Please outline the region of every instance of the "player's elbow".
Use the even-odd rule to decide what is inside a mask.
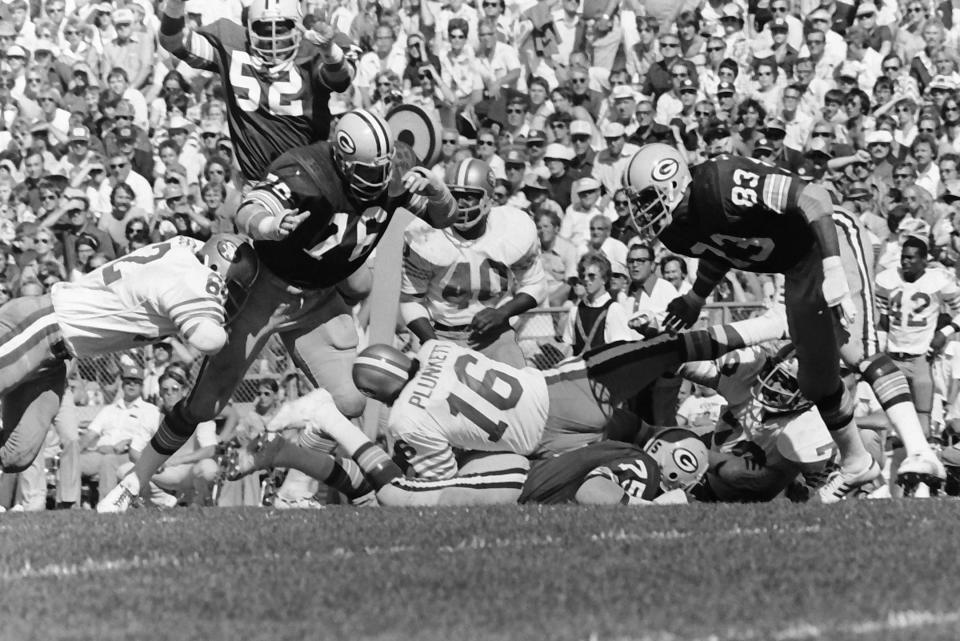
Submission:
[[[227,340],[227,334],[224,328],[212,322],[204,322],[197,325],[186,337],[189,344],[196,349],[205,355],[211,355],[221,351]]]
[[[833,203],[828,191],[822,185],[811,183],[804,187],[799,196],[798,200],[798,204],[803,213],[804,217],[810,222],[814,222],[825,217],[831,216],[833,211]]]

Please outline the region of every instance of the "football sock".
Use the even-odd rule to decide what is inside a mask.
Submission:
[[[158,452],[154,445],[153,439],[151,440],[144,449],[141,454],[134,467],[133,472],[137,477],[141,488],[147,487],[152,477],[161,466],[170,458],[170,454]]]
[[[399,467],[389,457],[384,451],[377,446],[356,426],[343,416],[339,414],[331,414],[325,424],[324,429],[329,436],[335,439],[344,452],[353,459],[373,486],[374,490],[378,490],[403,474]]]
[[[314,451],[286,442],[277,451],[271,464],[276,467],[285,467],[297,470],[321,482],[334,488],[351,499],[364,495],[372,490],[371,486],[366,482],[359,467],[351,460],[338,461],[331,455]]]
[[[902,442],[908,456],[930,450],[914,406],[908,383],[905,376],[888,355],[880,353],[871,357],[860,365],[862,378],[870,385],[896,432]]]

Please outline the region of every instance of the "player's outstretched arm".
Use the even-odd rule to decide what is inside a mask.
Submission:
[[[185,0],[166,0],[161,18],[161,24],[159,36],[159,42],[162,47],[178,58],[185,61],[189,66],[210,71],[217,71],[215,53],[211,44],[204,38],[198,37],[187,27],[185,17]]]
[[[320,51],[316,74],[322,84],[332,91],[337,92],[342,92],[346,91],[354,79],[356,72],[355,63],[352,57],[346,56],[345,48],[351,48],[352,44],[346,34],[338,33],[329,23],[316,22],[311,29],[307,29],[300,25],[296,27],[302,30],[304,39],[315,44]]]
[[[404,189],[413,196],[421,196],[425,198],[425,204],[422,208],[416,207],[410,210],[435,228],[442,228],[449,227],[455,221],[458,209],[457,204],[449,189],[440,178],[436,176],[425,167],[414,167],[405,174],[402,179]]]
[[[276,241],[283,240],[309,216],[309,211],[300,211],[289,207],[290,202],[277,193],[276,185],[263,184],[250,191],[244,198],[238,210],[236,218],[238,229],[253,239]]]

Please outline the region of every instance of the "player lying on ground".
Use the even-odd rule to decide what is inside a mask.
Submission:
[[[775,354],[771,353],[772,345],[757,346],[733,352],[713,362],[687,363],[680,368],[680,375],[716,390],[729,402],[711,437],[710,466],[704,483],[697,488],[695,495],[699,500],[722,501],[769,501],[781,493],[802,473],[808,487],[819,488],[827,478],[827,472],[835,467],[836,448],[824,423],[812,403],[801,395],[797,378],[798,367],[793,346],[788,344]],[[883,460],[883,444],[876,430],[861,430],[861,436],[867,449],[879,463]]]
[[[396,448],[420,480],[445,480],[455,477],[459,471],[452,447],[470,451],[509,452],[522,455],[550,456],[580,448],[613,433],[632,439],[639,423],[635,415],[622,409],[620,405],[667,371],[675,370],[681,362],[717,357],[728,351],[774,338],[754,331],[767,326],[754,319],[646,341],[614,343],[589,352],[552,370],[518,369],[488,359],[481,354],[446,341],[427,341],[415,360],[386,345],[373,345],[362,352],[353,366],[353,378],[361,391],[391,406],[386,428]],[[327,393],[317,389],[291,408],[309,408],[296,417],[274,417],[280,425],[297,419],[311,418],[300,441],[333,438],[331,424],[348,425],[339,414],[331,411]]]
[[[71,358],[99,355],[140,347],[172,335],[179,335],[186,343],[205,354],[215,354],[226,343],[225,318],[239,309],[246,291],[258,273],[258,262],[253,248],[236,234],[217,234],[205,243],[180,236],[141,248],[69,283],[56,283],[47,296],[15,298],[0,308],[0,396],[2,400],[2,429],[0,433],[0,463],[4,472],[18,472],[27,469],[39,452],[66,389],[66,361]]]
[[[97,505],[100,512],[124,511],[157,470],[191,436],[199,423],[215,418],[226,405],[271,336],[277,333],[295,364],[315,386],[329,390],[340,412],[348,417],[360,416],[366,402],[349,377],[358,341],[351,305],[367,296],[373,281],[367,262],[398,208],[405,208],[437,227],[452,225],[458,208],[444,182],[418,165],[409,147],[397,141],[386,120],[363,109],[345,113],[338,123],[332,141],[289,150],[270,164],[268,179],[247,193],[238,211],[237,225],[253,238],[262,269],[250,287],[248,304],[231,324],[228,342],[218,354],[205,360],[191,392],[164,420],[133,470]],[[306,440],[305,445],[323,445]]]
[[[655,436],[643,447],[619,441],[599,441],[556,456],[532,461],[516,453],[469,453],[455,477],[442,480],[406,479],[399,466],[358,428],[336,412],[331,412],[332,400],[324,390],[317,390],[284,406],[268,425],[270,434],[240,453],[230,475],[235,479],[254,470],[296,464],[300,470],[340,489],[346,487],[355,496],[369,488],[343,484],[343,473],[332,456],[298,447],[275,434],[293,425],[300,425],[331,438],[362,468],[381,506],[465,505],[524,503],[572,503],[603,505],[642,505],[686,502],[685,493],[700,481],[707,468],[708,453],[705,445],[692,431],[672,427]]]
[[[662,143],[643,146],[628,163],[623,180],[631,201],[631,218],[642,234],[656,236],[672,251],[700,258],[696,280],[691,290],[668,305],[667,328],[689,327],[696,321],[708,295],[730,269],[785,274],[785,320],[798,354],[800,384],[804,395],[814,402],[840,450],[841,468],[820,491],[823,501],[835,501],[880,476],[880,468],[864,448],[853,417],[854,400],[840,377],[840,357],[871,384],[909,454],[900,471],[906,482],[942,482],[944,471],[925,439],[904,377],[887,355],[877,352],[870,252],[857,217],[835,209],[826,190],[814,183],[807,184],[788,172],[750,158],[719,156],[690,169],[679,151]]]

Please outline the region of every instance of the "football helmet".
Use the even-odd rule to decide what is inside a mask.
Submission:
[[[788,343],[774,355],[768,358],[766,363],[759,373],[752,389],[752,396],[767,411],[775,413],[791,413],[804,411],[813,405],[813,402],[804,397],[800,390],[798,376],[799,365],[796,355],[796,350],[792,343]]]
[[[270,67],[295,59],[303,36],[300,27],[303,15],[299,0],[254,0],[248,9],[247,20],[247,28],[250,51]]]
[[[384,344],[375,344],[366,348],[357,356],[352,369],[352,376],[354,383],[360,392],[369,397],[388,404],[393,402],[414,373],[414,361],[394,347]]]
[[[221,291],[221,300],[225,306],[227,320],[232,319],[241,310],[250,289],[259,272],[259,259],[252,245],[239,235],[226,233],[212,235],[197,253],[200,262],[218,274],[224,280],[224,287]]]
[[[677,149],[662,143],[655,143],[642,146],[630,160],[623,175],[623,185],[630,201],[629,210],[632,222],[641,235],[656,237],[672,222],[672,215],[681,202],[692,179],[687,162]]]
[[[708,469],[708,451],[706,446],[693,431],[681,428],[670,428],[659,434],[644,446],[644,450],[654,458],[660,467],[660,487],[665,492],[676,489],[689,490],[698,484]]]
[[[391,179],[395,153],[395,140],[389,125],[383,118],[367,110],[357,109],[343,115],[338,122],[334,132],[332,146],[334,159],[341,174],[356,197],[361,200],[373,200],[380,196],[387,187]]]
[[[453,226],[456,230],[464,231],[469,230],[484,220],[489,213],[491,206],[491,200],[495,185],[495,176],[487,163],[475,158],[469,158],[449,166],[446,171],[445,182],[458,203],[458,214]],[[478,200],[476,205],[465,207],[460,203],[464,195],[474,197]]]

